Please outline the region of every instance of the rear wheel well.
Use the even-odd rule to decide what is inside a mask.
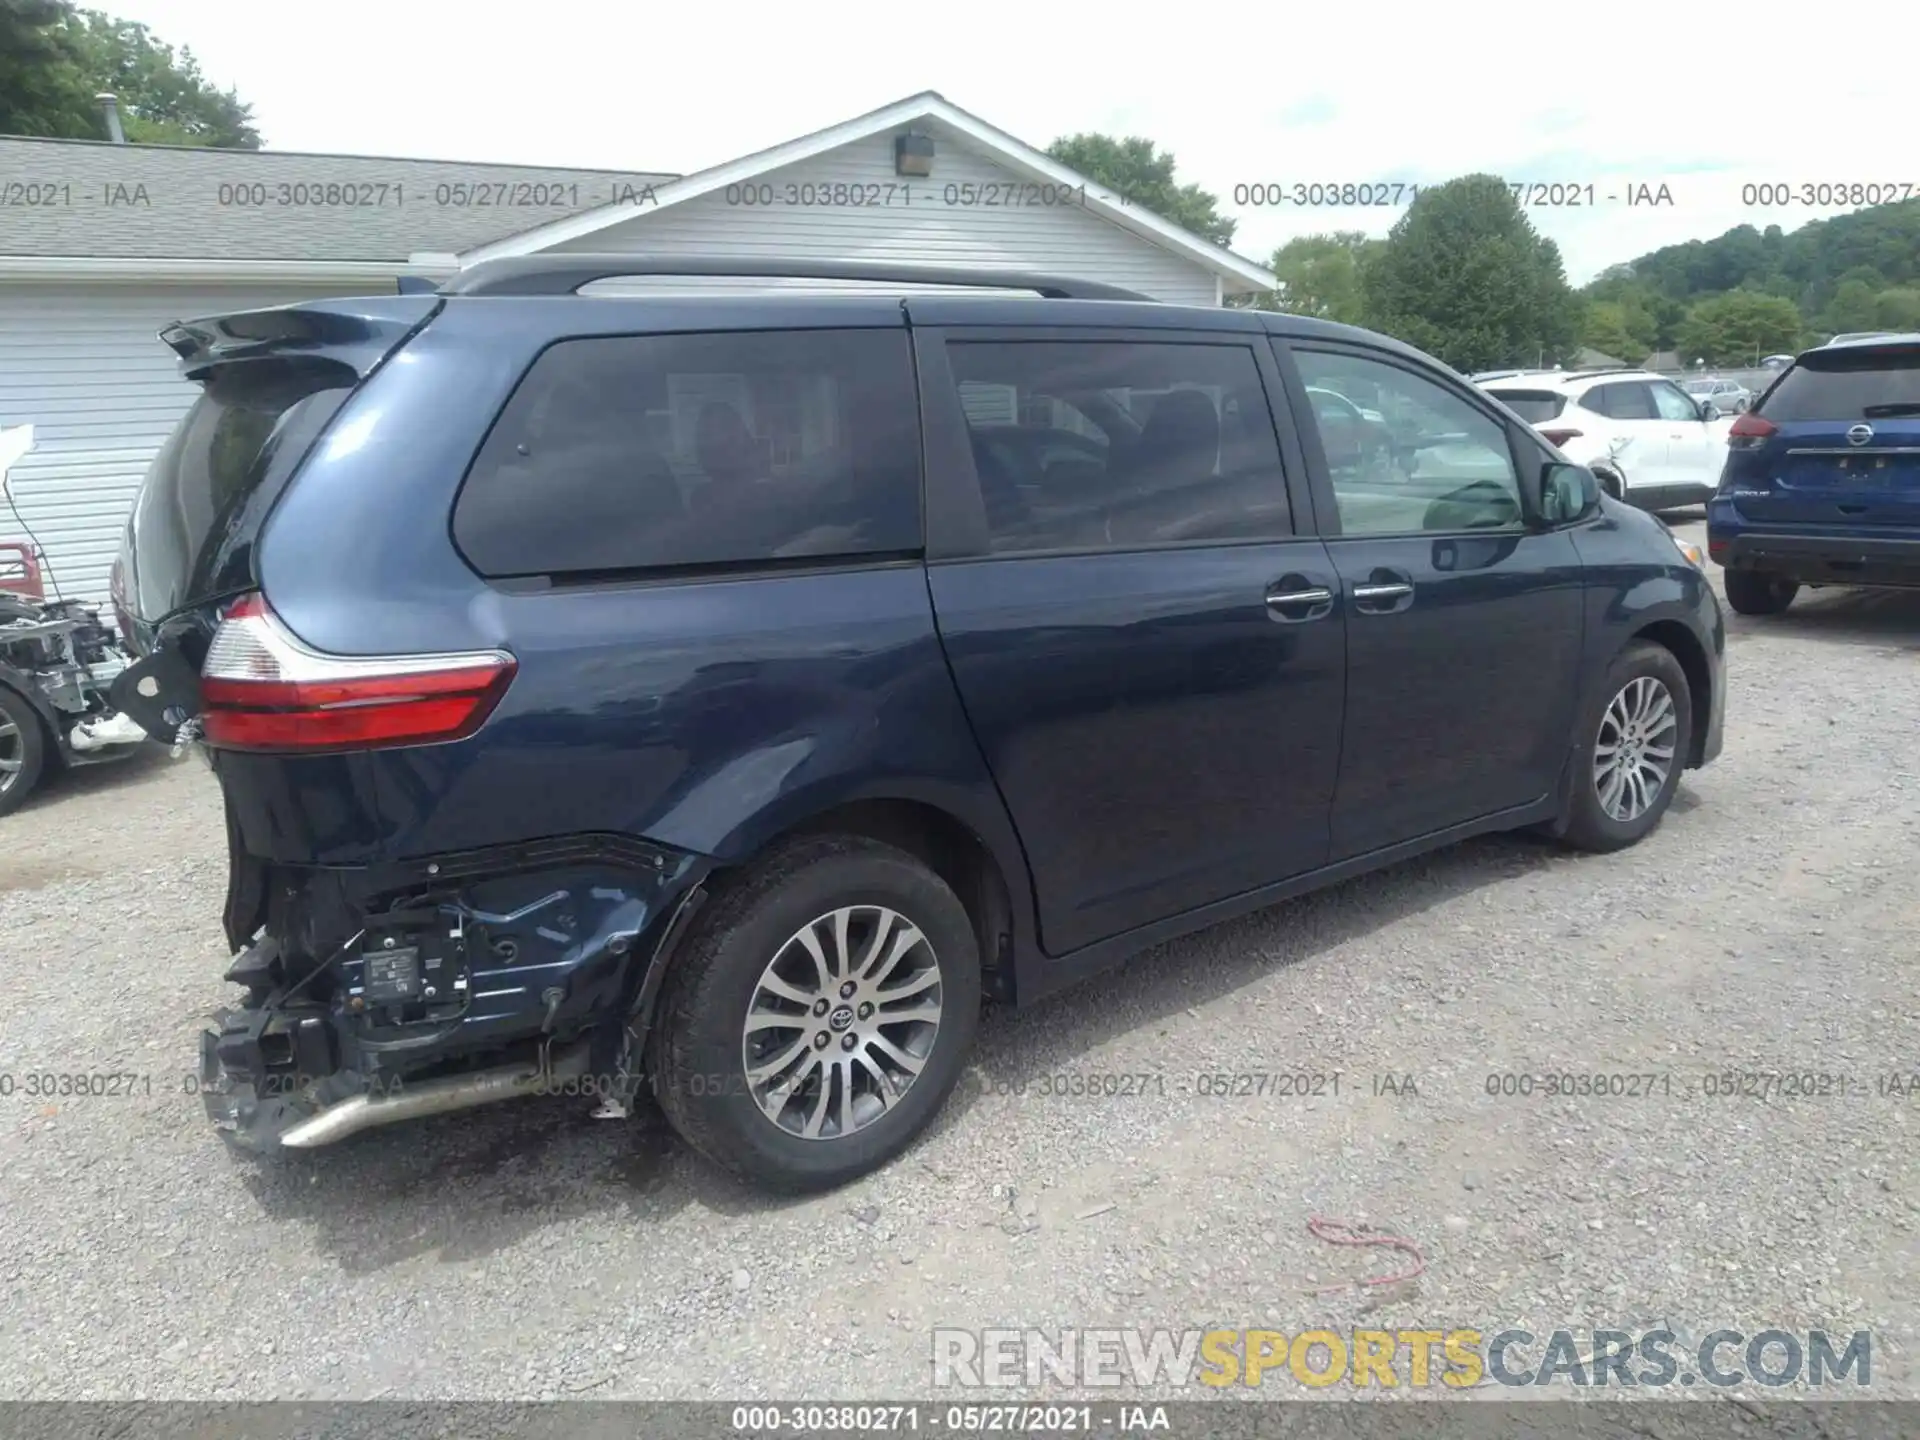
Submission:
[[[993,855],[971,829],[946,812],[923,802],[887,799],[852,802],[815,815],[782,836],[825,833],[864,835],[917,857],[952,889],[973,920],[983,971],[983,992],[999,999],[1012,998],[1012,902],[1006,881]]]
[[[1687,764],[1690,769],[1703,763],[1711,706],[1718,702],[1712,691],[1710,667],[1700,642],[1686,626],[1676,621],[1660,621],[1643,628],[1633,637],[1660,645],[1674,655],[1687,678],[1694,724]]]
[[[1625,490],[1623,477],[1618,467],[1609,462],[1600,462],[1590,467],[1603,491],[1615,499],[1624,499]]]

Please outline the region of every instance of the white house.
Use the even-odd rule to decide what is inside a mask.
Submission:
[[[484,258],[552,251],[887,260],[1058,273],[1122,286],[1169,302],[1208,305],[1277,286],[1268,271],[1124,200],[930,91],[691,176],[0,137],[0,176],[10,188],[0,209],[0,427],[33,424],[36,446],[14,466],[9,483],[18,517],[0,504],[0,539],[31,530],[64,594],[102,598],[124,520],[149,461],[194,396],[156,332],[178,319],[332,295],[389,293],[406,278],[435,281]],[[687,279],[643,282],[656,289],[764,288],[780,282]]]

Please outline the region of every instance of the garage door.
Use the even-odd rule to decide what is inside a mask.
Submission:
[[[62,595],[104,602],[108,575],[131,504],[152,457],[199,391],[177,375],[175,355],[157,339],[157,331],[176,320],[341,294],[366,293],[374,287],[363,283],[322,289],[294,287],[97,287],[86,290],[37,286],[0,286],[0,428],[33,424],[35,447],[10,470],[8,481],[20,518],[0,502],[0,539],[26,539],[21,520],[44,550]]]

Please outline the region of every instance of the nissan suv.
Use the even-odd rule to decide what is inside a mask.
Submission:
[[[966,1066],[984,995],[1027,1004],[1169,938],[1471,835],[1528,828],[1595,852],[1634,844],[1662,820],[1681,774],[1721,751],[1724,624],[1698,558],[1438,362],[1378,334],[1278,313],[1171,306],[1099,285],[999,272],[579,255],[482,263],[432,293],[316,302],[176,324],[163,334],[202,391],[145,479],[120,559],[124,625],[140,655],[114,694],[158,739],[201,747],[224,794],[230,874],[223,915],[239,997],[202,1039],[202,1086],[214,1125],[251,1151],[305,1150],[383,1124],[528,1093],[573,1094],[615,1120],[650,1093],[695,1148],[765,1188],[833,1186],[888,1161],[929,1124]],[[616,297],[575,293],[609,277],[707,274],[836,281],[842,292]]]
[[[1731,426],[1723,481],[1708,508],[1709,557],[1722,566],[1728,603],[1741,615],[1771,615],[1786,610],[1802,585],[1920,588],[1920,334],[1868,336],[1829,344],[1801,354]]]

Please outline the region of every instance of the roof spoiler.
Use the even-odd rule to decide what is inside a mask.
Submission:
[[[159,331],[159,338],[179,355],[181,375],[197,380],[216,367],[268,359],[304,358],[344,366],[361,379],[445,304],[434,295],[403,295],[325,300],[177,322]]]
[[[552,296],[572,294],[587,284],[606,279],[650,276],[767,278],[846,281],[1034,291],[1045,298],[1150,301],[1149,296],[1100,283],[1028,272],[837,260],[796,260],[650,256],[625,254],[573,254],[512,257],[483,261],[458,273],[438,287],[441,295],[480,296]]]

